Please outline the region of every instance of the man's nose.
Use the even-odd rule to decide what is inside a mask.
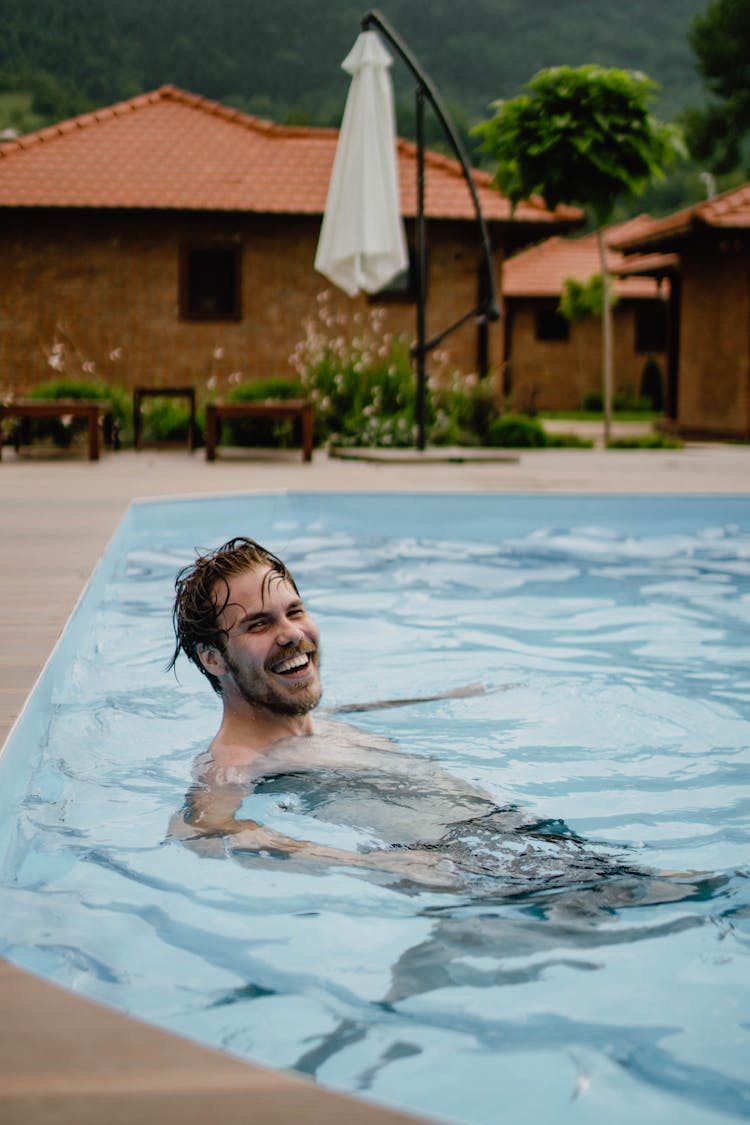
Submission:
[[[280,647],[288,647],[295,644],[299,644],[303,638],[304,634],[298,625],[289,621],[281,621],[277,633],[277,642]]]

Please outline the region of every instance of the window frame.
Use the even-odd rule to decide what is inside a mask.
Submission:
[[[634,323],[634,338],[633,345],[637,355],[649,355],[665,353],[667,349],[668,331],[668,311],[666,303],[659,298],[652,298],[647,300],[635,302]],[[644,323],[648,318],[652,318],[650,323]],[[656,323],[658,317],[661,323]]]
[[[192,240],[181,244],[179,259],[179,315],[181,320],[193,322],[232,322],[242,320],[242,244],[235,242],[217,242]],[[195,266],[193,255],[202,254],[225,254],[230,258],[231,280],[231,308],[223,308],[219,310],[202,311],[193,305],[195,298],[192,281]]]
[[[556,302],[550,302],[540,303],[534,310],[534,340],[540,343],[564,344],[569,342],[571,337],[571,323],[560,311]],[[545,321],[548,327],[554,323],[557,327],[553,330],[543,328]]]

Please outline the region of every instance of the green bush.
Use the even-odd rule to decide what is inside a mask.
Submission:
[[[168,398],[165,393],[165,397],[144,398],[141,403],[141,437],[144,442],[155,444],[177,442],[183,443],[188,441],[190,422],[190,411],[188,406],[178,400]],[[202,428],[196,420],[196,431],[194,438],[196,444],[202,444]]]
[[[128,393],[121,388],[111,387],[102,382],[87,382],[72,378],[61,378],[39,384],[30,391],[29,398],[36,399],[107,400],[111,403],[116,424],[120,432],[129,425],[132,414],[132,406]],[[69,448],[76,434],[87,431],[87,422],[85,418],[74,418],[66,422],[58,418],[33,419],[32,426],[32,434],[34,438],[51,438],[60,448]]]
[[[548,443],[548,437],[541,423],[534,418],[522,415],[506,414],[492,422],[489,427],[487,444],[493,447],[522,448],[536,448],[545,447]]]
[[[299,445],[301,436],[296,432],[297,424],[291,420],[259,418],[255,419],[226,419],[223,444],[244,447],[261,447],[284,448]],[[286,400],[306,397],[304,388],[300,382],[277,377],[238,384],[227,396],[228,401],[245,402],[256,402],[266,400]]]
[[[583,438],[576,434],[571,432],[565,433],[551,433],[547,430],[546,435],[546,443],[547,447],[565,448],[594,448],[594,443],[592,440]]]

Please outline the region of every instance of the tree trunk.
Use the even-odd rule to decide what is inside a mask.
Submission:
[[[612,332],[612,309],[610,297],[610,286],[606,258],[606,250],[602,226],[597,226],[597,233],[602,281],[602,339],[603,343],[602,370],[604,425],[604,444],[607,448],[611,435],[612,409],[614,374]]]

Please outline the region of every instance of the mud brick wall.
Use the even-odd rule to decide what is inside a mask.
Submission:
[[[317,314],[319,293],[332,287],[313,267],[321,220],[307,217],[160,212],[6,209],[0,212],[0,386],[18,392],[64,373],[49,364],[56,344],[64,344],[66,371],[130,388],[138,384],[210,386],[225,391],[230,374],[247,379],[292,375],[287,359],[303,332],[304,319]],[[474,224],[433,223],[429,225],[428,334],[442,330],[476,304],[480,256]],[[188,320],[180,316],[180,252],[185,244],[239,246],[241,259],[241,314],[238,320]],[[471,322],[443,344],[452,364],[467,374],[477,369],[477,326]],[[386,304],[386,327],[413,339],[416,331],[414,302]],[[365,297],[354,300],[332,290],[332,306],[367,316],[370,305]],[[490,332],[490,361],[497,367],[502,359],[502,329],[495,325]]]
[[[507,327],[509,350],[505,379],[513,406],[524,411],[532,402],[540,410],[579,410],[585,393],[602,390],[602,345],[601,324],[597,317],[571,323],[568,340],[541,340],[536,338],[536,315],[540,304],[538,300],[515,298],[508,303]],[[613,317],[614,391],[639,391],[644,366],[650,355],[658,361],[666,379],[666,356],[664,352],[637,351],[636,346],[636,302],[624,300],[614,308]]]
[[[680,329],[680,370],[677,421],[679,430],[687,435],[750,438],[750,235],[712,230],[695,236],[681,248],[682,302]]]

